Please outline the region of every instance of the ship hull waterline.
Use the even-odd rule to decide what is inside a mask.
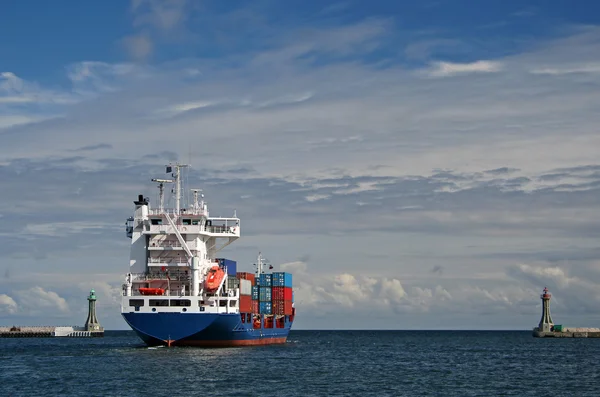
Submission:
[[[196,314],[166,313],[122,313],[124,319],[147,346],[167,346],[171,347],[178,346],[203,347],[233,347],[266,345],[286,343],[290,328],[292,323],[286,323],[284,328],[266,328],[254,329],[251,324],[241,323],[239,314]]]

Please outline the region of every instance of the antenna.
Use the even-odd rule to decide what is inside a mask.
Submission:
[[[203,191],[201,190],[203,189],[193,188],[189,190],[191,190],[192,191],[194,196],[194,200],[192,205],[195,211],[202,207],[198,202],[198,193]],[[204,193],[200,196],[204,197]]]
[[[262,272],[262,259],[261,252],[259,252],[257,260],[257,265],[256,263],[257,268],[256,273],[259,278]]]
[[[152,181],[158,183],[159,183],[159,212],[163,213],[164,207],[163,209],[164,201],[164,183],[173,183],[173,180],[161,179],[159,179],[153,178]]]
[[[172,174],[175,179],[176,187],[175,185],[175,190],[176,208],[175,208],[177,216],[179,216],[180,212],[181,187],[181,182],[180,178],[181,174],[180,169],[190,166],[186,164],[182,164],[177,163],[173,164],[166,165],[166,172],[169,173],[173,171],[173,168],[176,168]]]
[[[269,264],[269,269],[273,269],[273,267],[268,259],[263,258],[263,257],[260,251],[257,259],[257,264],[254,264],[257,266],[257,270],[256,272],[258,277],[260,277],[260,274],[263,273],[263,268],[262,270],[263,265]]]

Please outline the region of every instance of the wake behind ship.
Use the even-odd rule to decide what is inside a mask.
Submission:
[[[174,179],[152,179],[159,187],[158,209],[151,208],[148,198],[140,195],[135,202],[135,214],[126,221],[126,234],[131,240],[130,264],[123,290],[121,312],[126,322],[147,345],[188,346],[235,346],[285,343],[294,320],[295,310],[293,302],[292,274],[283,272],[263,272],[264,262],[259,252],[255,273],[237,272],[237,262],[217,257],[219,252],[240,237],[240,219],[234,214],[232,218],[210,217],[207,204],[200,189],[191,189],[194,201],[185,208],[181,208],[181,170],[188,165],[170,164],[165,169]],[[174,183],[175,209],[164,208],[164,185]]]

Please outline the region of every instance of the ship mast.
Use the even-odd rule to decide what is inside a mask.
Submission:
[[[203,200],[201,204],[198,201],[198,193],[203,191],[200,189],[194,188],[190,190],[193,192],[193,202],[192,207],[194,211],[201,211],[203,208]],[[204,194],[202,192],[201,197],[204,198]]]
[[[182,164],[177,163],[171,164],[166,167],[166,172],[168,173],[172,172],[172,175],[175,179],[175,195],[176,205],[175,210],[177,215],[181,214],[180,213],[181,186],[181,180],[180,176],[181,176],[180,168],[190,167],[186,164]],[[176,168],[173,173],[173,167]]]
[[[153,178],[152,181],[155,182],[159,183],[159,212],[163,214],[164,208],[164,183],[173,183],[173,180],[159,179]]]
[[[259,252],[257,260],[257,265],[256,263],[257,268],[257,272],[256,273],[259,278],[262,272],[262,267],[263,265],[261,252]]]

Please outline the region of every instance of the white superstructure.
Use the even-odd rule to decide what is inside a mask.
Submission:
[[[239,312],[239,285],[227,285],[228,279],[226,271],[216,291],[207,288],[207,277],[212,268],[218,265],[217,257],[219,251],[240,237],[240,220],[234,213],[234,217],[210,217],[207,204],[200,189],[190,189],[193,199],[186,205],[182,205],[182,170],[189,165],[176,163],[165,166],[172,179],[152,179],[159,187],[159,200],[156,208],[151,207],[149,199],[141,194],[135,202],[135,214],[126,221],[126,233],[131,240],[130,264],[123,289],[122,312],[191,312],[234,313]],[[171,191],[175,205],[174,208],[165,208],[165,185],[175,185]],[[248,280],[239,280],[243,283]]]

